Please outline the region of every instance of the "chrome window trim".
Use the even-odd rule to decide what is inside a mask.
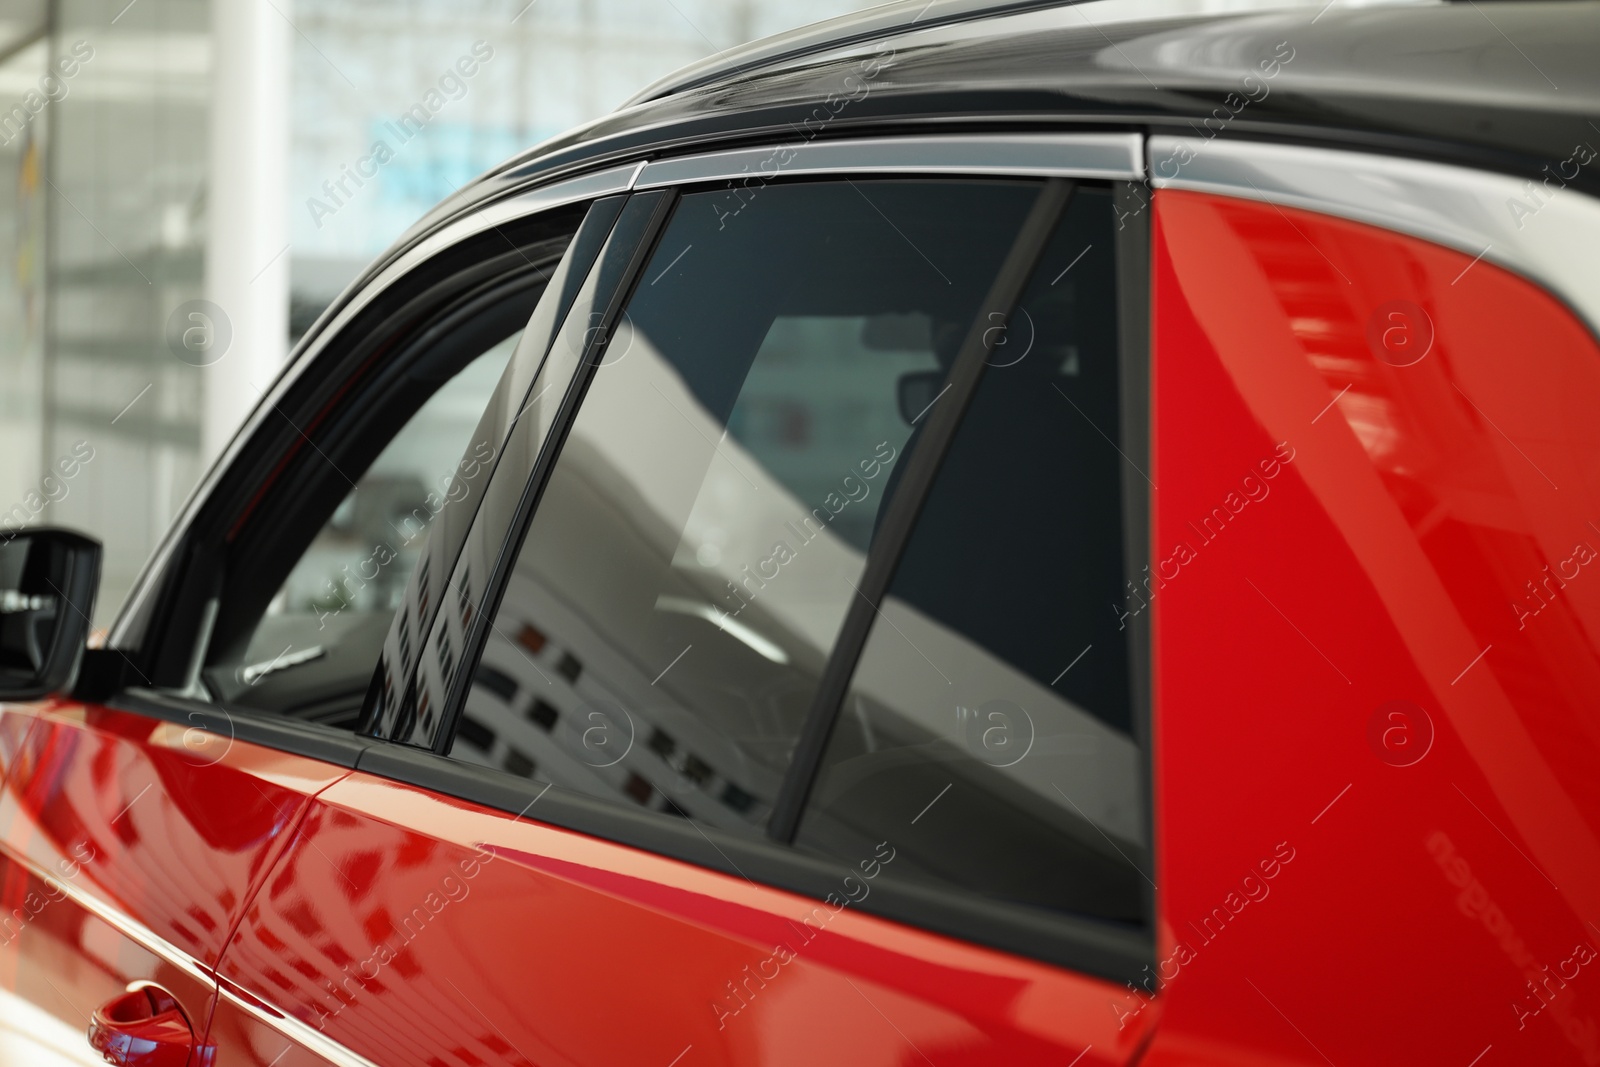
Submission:
[[[364,291],[375,291],[385,287],[426,260],[469,237],[514,220],[573,203],[628,191],[635,183],[645,164],[631,163],[580,176],[549,186],[539,187],[492,203],[419,241],[385,268]],[[328,326],[329,331],[336,330],[348,322],[350,316],[343,310]]]
[[[637,191],[695,182],[746,179],[769,180],[783,175],[849,173],[871,175],[896,173],[1138,180],[1145,176],[1140,134],[1095,134],[1085,133],[905,137],[783,143],[653,161],[646,165],[633,186]]]
[[[434,231],[385,265],[376,275],[359,277],[330,305],[338,310],[326,321],[319,321],[312,329],[309,342],[294,354],[190,494],[136,580],[110,629],[106,647],[125,648],[129,630],[155,592],[156,580],[169,563],[183,531],[191,525],[204,502],[252,435],[332,340],[383,291],[433,257],[470,238],[497,226],[557,208],[629,190],[645,165],[640,161],[582,175],[510,196]]]
[[[1161,135],[1149,138],[1150,171],[1155,188],[1206,192],[1315,211],[1404,233],[1496,263],[1545,287],[1576,311],[1597,336],[1600,328],[1600,201],[1571,188],[1547,189],[1535,181],[1465,167],[1364,152],[1258,142]],[[1524,214],[1513,211],[1520,202]]]

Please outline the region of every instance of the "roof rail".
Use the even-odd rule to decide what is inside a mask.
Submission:
[[[899,0],[788,31],[728,50],[689,65],[647,86],[621,106],[625,108],[717,82],[781,61],[813,53],[895,35],[903,31],[977,20],[987,17],[1062,6],[1090,0]]]

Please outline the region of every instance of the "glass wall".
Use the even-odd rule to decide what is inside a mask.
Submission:
[[[50,270],[42,463],[65,481],[62,498],[50,506],[48,521],[83,530],[105,541],[106,555],[96,623],[107,623],[199,473],[199,372],[167,349],[163,326],[171,308],[201,295],[209,68],[208,5],[201,0],[62,0],[54,4],[50,54],[66,91],[46,109],[49,133],[44,200],[48,221]]]
[[[201,439],[202,373],[169,339],[169,321],[184,303],[204,296],[213,2],[252,3],[263,0],[0,0],[0,526],[59,524],[102,539],[107,553],[95,622],[110,623],[144,562],[205,470]],[[365,264],[432,206],[471,178],[520,150],[614,108],[643,86],[681,66],[752,39],[867,5],[848,0],[274,0],[271,6],[293,29],[292,68],[283,85],[290,111],[290,335],[296,338]]]
[[[0,523],[17,526],[31,520],[46,506],[51,488],[38,485],[42,439],[46,247],[43,156],[47,124],[44,95],[39,91],[49,54],[41,5],[9,5],[0,26],[0,128],[0,455],[7,459],[0,467]]]
[[[396,0],[305,0],[297,7],[292,106],[292,333],[302,331],[365,263],[453,190],[515,153],[613,110],[641,88],[681,67],[738,44],[870,5],[856,0],[435,0],[421,3]]]

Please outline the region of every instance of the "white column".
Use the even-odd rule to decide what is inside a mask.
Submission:
[[[292,15],[291,0],[212,0],[212,83],[204,297],[219,308],[231,335],[228,350],[202,370],[201,460],[207,465],[220,454],[287,356],[289,269],[288,174]]]

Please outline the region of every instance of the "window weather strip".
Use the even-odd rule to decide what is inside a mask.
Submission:
[[[1014,134],[1000,135],[948,135],[921,137],[865,138],[836,141],[823,140],[738,149],[656,160],[645,165],[635,181],[635,190],[712,181],[753,182],[779,176],[844,174],[857,175],[969,175],[1007,178],[1030,177],[1066,177],[1082,179],[1136,179],[1143,176],[1142,139],[1135,133]]]
[[[939,398],[932,404],[922,439],[907,457],[904,477],[890,500],[872,545],[861,581],[819,682],[769,821],[768,836],[783,843],[792,841],[841,705],[870,631],[926,497],[980,381],[992,349],[1003,332],[992,327],[998,315],[1007,324],[1072,195],[1075,183],[1065,178],[1049,178],[1044,183],[967,334]]]
[[[1120,432],[1123,543],[1125,580],[1136,586],[1147,579],[1146,565],[1151,561],[1151,495],[1154,489],[1151,455],[1151,283],[1150,278],[1151,194],[1142,181],[1114,185],[1114,211],[1119,224],[1115,243],[1118,329]],[[1148,609],[1135,614],[1128,622],[1131,716],[1134,740],[1139,753],[1138,795],[1144,805],[1143,822],[1147,847],[1137,855],[1146,929],[1155,929],[1155,887],[1159,884],[1154,868],[1152,676],[1151,659],[1153,620],[1160,607],[1153,598]]]

